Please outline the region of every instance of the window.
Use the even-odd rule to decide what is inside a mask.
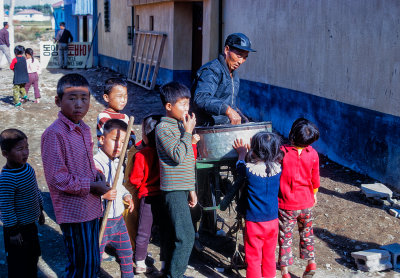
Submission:
[[[133,28],[132,26],[128,26],[127,29],[127,33],[128,45],[132,45],[133,35]]]
[[[104,0],[104,22],[105,32],[110,32],[110,0]]]
[[[150,31],[154,31],[154,16],[150,16],[149,21],[149,29]]]

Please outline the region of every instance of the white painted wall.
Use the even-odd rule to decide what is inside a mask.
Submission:
[[[339,0],[333,1],[313,0],[301,1],[289,0],[285,1],[275,0],[223,0],[223,26],[224,38],[232,32],[243,32],[249,36],[257,52],[250,54],[248,60],[239,70],[241,78],[275,85],[300,91],[393,115],[400,117],[400,5],[398,0]]]
[[[126,1],[110,1],[110,25],[111,29],[110,32],[105,32],[104,23],[104,0],[97,0],[97,4],[98,10],[102,14],[98,25],[98,48],[99,54],[107,56],[117,58],[115,59],[130,61],[131,51],[131,47],[128,43],[127,32],[127,26],[131,26],[131,8]]]

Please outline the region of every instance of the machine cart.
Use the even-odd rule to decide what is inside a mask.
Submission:
[[[235,139],[243,139],[244,143],[249,143],[252,136],[261,131],[272,131],[272,126],[271,122],[246,123],[248,124],[236,125],[224,125],[205,127],[197,127],[195,131],[201,137],[197,147],[198,151],[198,157],[196,161],[196,189],[200,206],[203,208],[202,215],[201,228],[213,234],[217,232],[217,227],[218,221],[224,223],[224,219],[218,216],[218,209],[221,202],[225,196],[229,199],[224,202],[223,206],[227,207],[235,194],[234,187],[238,186],[235,175],[235,171],[237,159],[237,154],[232,146]],[[236,243],[238,248],[237,233],[242,226],[242,221],[241,217],[236,215],[236,211],[234,210],[236,222],[229,228],[228,235],[236,237]],[[232,263],[234,262],[234,258],[237,254],[232,257]]]

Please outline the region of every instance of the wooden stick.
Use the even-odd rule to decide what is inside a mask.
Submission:
[[[124,160],[126,151],[129,141],[133,124],[134,118],[132,115],[129,120],[128,126],[126,134],[125,139],[120,156],[120,159],[117,168],[115,176],[113,180],[113,184],[111,189],[116,189],[120,173]],[[104,234],[105,228],[107,223],[109,211],[110,211],[112,203],[112,201],[108,201],[107,204],[106,209],[104,213],[101,228],[99,232],[99,244],[101,245]]]

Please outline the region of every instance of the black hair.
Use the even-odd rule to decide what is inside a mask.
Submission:
[[[179,99],[183,98],[187,98],[190,99],[191,95],[191,94],[188,88],[184,85],[174,81],[166,84],[161,87],[160,88],[160,96],[162,103],[164,106],[168,103],[171,103],[173,106]]]
[[[60,22],[60,24],[58,25],[65,27],[65,22]]]
[[[310,145],[314,142],[318,140],[320,135],[318,129],[316,125],[310,121],[304,118],[298,118],[293,124],[290,131],[289,136],[289,141],[290,141],[292,145],[299,147],[306,147]]]
[[[32,48],[28,48],[25,50],[25,54],[27,54],[31,56],[32,62],[34,61],[33,53],[33,49]]]
[[[146,136],[148,140],[148,144],[147,145],[151,147],[155,147],[156,145],[155,132],[156,127],[159,123],[161,120],[162,115],[156,115],[152,114],[147,116],[143,119],[142,127],[143,131]]]
[[[21,131],[17,129],[7,129],[3,131],[2,131],[0,135],[0,142],[1,150],[4,151],[11,151],[13,147],[14,148],[17,143],[25,139],[27,139],[27,136]]]
[[[16,55],[20,55],[24,54],[25,50],[24,46],[20,45],[17,45],[14,49],[14,54]]]
[[[267,165],[266,172],[271,174],[273,167],[273,163],[279,163],[282,161],[284,154],[280,148],[282,144],[282,140],[280,136],[273,132],[260,131],[251,138],[250,149],[246,156],[246,162],[255,163],[259,162],[263,162]]]
[[[110,78],[105,81],[104,92],[104,94],[110,95],[109,94],[115,86],[118,86],[127,87],[127,82],[120,78]]]
[[[71,87],[86,87],[89,89],[89,93],[90,93],[90,89],[89,84],[86,78],[79,74],[73,73],[71,74],[67,74],[60,78],[57,84],[57,96],[61,99],[62,99],[64,92],[65,89]]]
[[[107,121],[106,122],[103,127],[103,135],[105,136],[109,133],[115,129],[118,129],[126,132],[127,130],[128,125],[123,121],[119,119],[111,119]]]
[[[8,24],[8,22],[3,22],[3,27],[6,27]]]

